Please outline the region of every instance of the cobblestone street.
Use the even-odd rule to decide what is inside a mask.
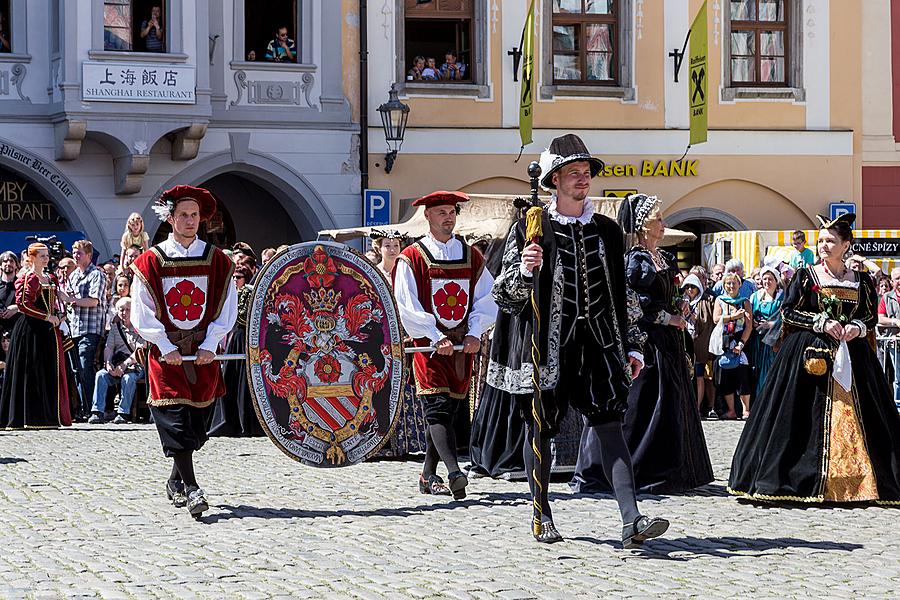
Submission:
[[[620,550],[618,510],[610,497],[573,496],[563,482],[552,485],[556,522],[567,541],[548,547],[533,543],[528,530],[529,508],[526,483],[473,479],[468,498],[461,502],[419,495],[415,487],[419,463],[382,461],[341,470],[316,470],[293,463],[265,439],[212,439],[198,456],[198,478],[210,497],[211,509],[200,523],[167,502],[162,487],[169,470],[153,426],[77,426],[64,431],[0,432],[0,598],[104,597],[201,598],[571,598],[575,597],[718,598],[896,598],[900,583],[900,510],[884,508],[756,508],[727,497],[724,486],[741,423],[705,423],[717,480],[690,496],[640,498],[643,512],[668,517],[673,524],[665,538],[648,542],[642,551]]]

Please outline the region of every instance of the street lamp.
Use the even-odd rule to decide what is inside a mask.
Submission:
[[[392,84],[389,94],[389,101],[379,106],[378,111],[380,113],[386,141],[388,146],[388,151],[385,157],[385,172],[390,173],[399,150],[402,145],[407,125],[410,107],[400,101],[394,84]]]

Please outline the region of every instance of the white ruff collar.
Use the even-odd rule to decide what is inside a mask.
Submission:
[[[591,220],[594,214],[593,204],[590,198],[586,198],[583,202],[583,209],[582,213],[579,217],[575,217],[559,214],[557,207],[557,195],[552,193],[548,210],[550,218],[563,225],[570,225],[575,223],[579,223],[585,225]]]

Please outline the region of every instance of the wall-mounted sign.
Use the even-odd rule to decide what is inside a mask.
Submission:
[[[0,167],[0,230],[15,231],[53,230],[67,229],[67,222],[60,216],[54,203],[45,197],[33,183],[14,171]]]
[[[900,240],[893,238],[861,238],[853,241],[851,245],[851,252],[865,257],[888,258],[900,258]]]
[[[363,211],[364,209],[363,222],[363,226],[371,226],[386,225],[390,223],[391,219],[391,190],[387,190],[365,189],[364,194]]]
[[[832,202],[829,206],[830,219],[833,220],[845,214],[856,213],[856,204],[852,202]]]
[[[73,191],[68,184],[65,178],[52,166],[52,162],[26,152],[18,148],[6,143],[0,142],[0,156],[15,162],[23,167],[25,171],[28,175],[42,178],[68,198],[73,195]]]
[[[602,193],[604,197],[626,198],[630,195],[639,193],[637,189],[604,189]]]
[[[196,83],[195,68],[191,66],[141,63],[132,64],[83,61],[82,66],[82,96],[84,100],[115,102],[194,104]]]
[[[698,160],[662,160],[658,161],[644,160],[637,164],[608,164],[600,171],[599,176],[604,177],[696,177],[698,174],[697,170]]]

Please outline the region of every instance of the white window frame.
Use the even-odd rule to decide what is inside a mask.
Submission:
[[[183,9],[181,0],[160,0],[165,6],[166,24],[165,22],[166,52],[161,53],[141,51],[112,51],[104,49],[104,0],[92,0],[93,17],[92,48],[89,52],[89,58],[93,60],[126,60],[130,62],[167,63],[187,63],[188,55],[183,52]]]
[[[722,2],[723,17],[722,22],[723,31],[722,38],[722,84],[720,88],[720,100],[724,102],[732,102],[736,100],[787,100],[802,102],[806,100],[806,92],[803,86],[803,0],[790,0],[787,4],[787,15],[788,27],[787,40],[790,63],[786,73],[788,81],[787,85],[766,87],[732,85],[731,50],[731,21],[730,4],[727,0]]]
[[[634,0],[618,0],[618,12],[617,18],[618,38],[617,55],[619,59],[619,86],[568,84],[554,84],[552,43],[553,37],[553,0],[543,0],[542,12],[541,37],[542,42],[540,98],[546,100],[565,96],[584,97],[617,98],[627,102],[635,102],[636,94],[634,83]]]
[[[6,15],[7,21],[7,25],[11,33],[10,47],[10,52],[6,53],[0,53],[0,63],[30,63],[32,58],[28,53],[27,36],[27,0],[10,0],[9,5],[9,14]]]
[[[309,0],[298,0],[298,10],[297,21],[293,24],[296,32],[295,37],[299,38],[299,45],[298,49],[300,62],[267,62],[264,57],[257,57],[257,61],[252,62],[246,61],[246,30],[245,13],[247,0],[234,0],[234,32],[232,52],[230,67],[244,69],[259,69],[277,71],[309,71],[315,67],[312,62],[314,37],[313,24],[313,2]]]
[[[469,83],[414,82],[405,80],[408,69],[405,59],[406,48],[405,43],[405,1],[397,0],[395,28],[395,51],[396,61],[395,80],[397,89],[401,96],[454,96],[488,98],[490,94],[489,69],[488,70],[490,46],[488,23],[489,0],[474,0],[473,11],[473,47],[475,51],[475,61],[469,68],[473,80]]]

